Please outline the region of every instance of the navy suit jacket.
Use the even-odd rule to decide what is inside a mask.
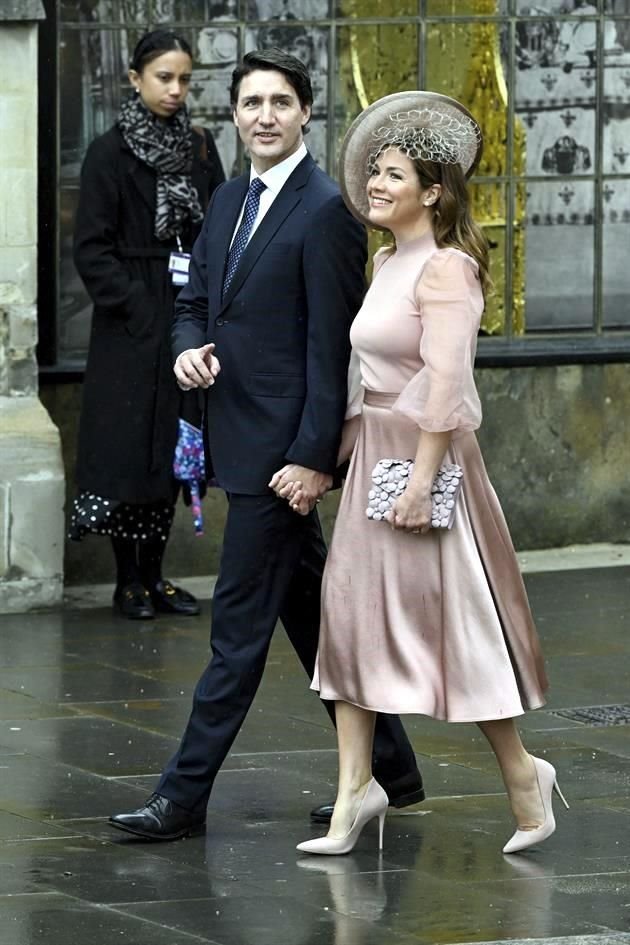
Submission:
[[[249,174],[224,183],[214,193],[192,255],[189,280],[178,296],[172,336],[174,358],[184,351],[214,341],[222,370],[207,395],[207,432],[213,471],[220,485],[228,492],[256,495],[268,493],[268,482],[275,471],[290,462],[333,474],[346,405],[350,326],[365,292],[366,232],[345,207],[337,186],[307,155],[292,173],[251,238],[223,300],[222,287],[229,246],[249,184]]]

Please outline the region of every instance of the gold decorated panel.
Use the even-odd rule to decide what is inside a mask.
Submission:
[[[482,228],[490,246],[490,273],[494,286],[486,301],[486,308],[482,319],[481,332],[486,335],[502,335],[505,331],[506,257],[506,219],[507,213],[505,185],[497,183],[487,184],[475,182],[470,185],[471,210],[474,218]]]
[[[418,84],[419,61],[418,56],[418,28],[412,24],[392,24],[374,25],[358,24],[354,26],[339,26],[337,30],[337,53],[338,75],[335,105],[335,169],[342,139],[351,122],[368,104],[389,93],[416,88]],[[373,255],[379,247],[391,242],[391,236],[377,231],[369,231],[369,258],[368,275],[371,279],[371,262]]]
[[[494,22],[447,22],[429,24],[427,31],[426,60],[426,85],[428,89],[453,96],[467,106],[482,128],[484,135],[484,150],[477,174],[483,176],[500,176],[506,174],[507,158],[507,119],[508,111],[507,88],[500,53],[500,25]]]
[[[374,25],[358,24],[354,26],[340,26],[337,30],[337,81],[335,101],[335,168],[341,141],[348,127],[361,110],[377,99],[392,92],[417,88],[418,82],[418,28],[412,24],[392,24]]]
[[[477,179],[471,186],[472,207],[475,218],[482,226],[491,245],[492,276],[495,283],[495,291],[488,300],[482,326],[484,334],[499,335],[506,332],[506,293],[511,287],[510,326],[511,334],[522,334],[524,330],[524,262],[525,242],[520,226],[524,218],[524,205],[516,200],[511,235],[509,231],[505,184],[501,182],[483,184],[478,180],[487,177],[505,177],[508,165],[508,89],[501,51],[501,23],[492,21],[446,22],[428,24],[426,50],[426,87],[453,96],[468,107],[480,124],[485,139],[482,158],[476,172]],[[525,131],[518,116],[512,125],[513,163],[521,173],[525,158]],[[492,1],[475,4],[475,12],[496,13],[499,6]],[[506,258],[509,251],[511,262],[511,273],[507,268]]]
[[[341,18],[346,17],[360,18],[400,16],[413,16],[418,14],[418,0],[337,0],[336,7],[336,15]]]
[[[430,16],[490,16],[507,12],[508,0],[427,0],[426,7],[426,13]]]

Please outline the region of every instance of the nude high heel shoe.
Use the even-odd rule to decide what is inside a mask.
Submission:
[[[547,839],[556,830],[556,824],[552,806],[552,792],[556,792],[568,810],[569,806],[558,786],[555,769],[549,762],[531,755],[534,764],[545,815],[543,823],[540,827],[529,830],[517,829],[513,836],[503,848],[503,854],[510,854],[520,852]]]
[[[356,815],[355,819],[348,833],[343,838],[334,838],[324,837],[303,842],[297,845],[297,850],[303,852],[324,855],[341,855],[349,853],[354,847],[365,825],[376,816],[379,820],[379,850],[383,850],[383,836],[384,822],[389,802],[387,794],[373,777],[369,783]]]

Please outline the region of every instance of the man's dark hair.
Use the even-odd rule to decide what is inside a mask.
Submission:
[[[192,50],[185,38],[171,31],[162,29],[157,29],[143,35],[135,47],[129,67],[140,74],[149,63],[165,53],[176,50],[180,50],[192,58]]]
[[[230,100],[233,107],[237,104],[240,85],[242,78],[257,70],[277,71],[283,74],[296,93],[302,108],[313,105],[313,94],[309,74],[303,63],[295,57],[276,47],[271,47],[266,49],[251,51],[244,56],[241,64],[233,71],[230,89]]]

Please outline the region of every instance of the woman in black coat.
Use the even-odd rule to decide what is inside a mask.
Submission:
[[[177,486],[171,471],[182,411],[192,420],[198,402],[177,388],[171,366],[170,333],[176,291],[168,265],[172,252],[189,253],[198,233],[210,195],[225,176],[211,133],[191,125],[185,103],[192,72],[192,53],[186,41],[172,32],[157,30],[143,36],[135,49],[128,75],[135,91],[122,105],[116,125],[91,143],[83,164],[75,233],[74,263],[95,305],[84,385],[77,462],[78,497],[74,505],[71,535],[76,539],[89,532],[110,536],[116,557],[117,580],[113,603],[129,618],[151,618],[160,610],[194,615],[200,610],[194,597],[162,578],[161,564],[174,513]]]

